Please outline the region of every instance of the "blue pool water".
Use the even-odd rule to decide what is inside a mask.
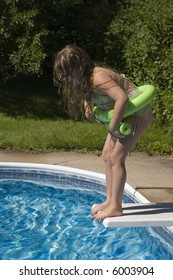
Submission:
[[[94,221],[90,216],[90,210],[92,205],[104,199],[104,194],[92,190],[82,189],[83,181],[75,183],[75,180],[65,180],[61,178],[60,182],[54,182],[36,181],[16,179],[0,179],[0,259],[10,260],[15,259],[52,260],[95,260],[112,259],[133,260],[137,259],[160,260],[173,260],[173,249],[166,244],[162,243],[159,238],[154,237],[147,228],[124,228],[110,229],[106,228],[99,222]],[[73,184],[79,184],[76,189]]]

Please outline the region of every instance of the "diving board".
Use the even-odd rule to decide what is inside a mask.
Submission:
[[[173,226],[173,203],[131,203],[127,204],[123,204],[123,215],[121,216],[107,218],[103,220],[103,225],[106,227],[112,228],[117,227],[146,227],[167,226]]]

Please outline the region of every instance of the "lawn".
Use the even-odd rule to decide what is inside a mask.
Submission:
[[[93,151],[99,153],[102,149],[107,133],[105,126],[87,122],[89,121],[78,122],[74,122],[68,119],[63,107],[62,101],[57,94],[56,89],[54,88],[51,80],[46,78],[44,79],[32,78],[14,79],[5,89],[1,89],[0,96],[0,149],[10,149],[30,151],[45,151],[70,150],[74,150],[82,152],[89,151]],[[153,124],[141,139],[136,146],[135,149],[139,151],[145,151],[149,154],[169,155],[173,154],[172,132],[161,129],[153,123]]]

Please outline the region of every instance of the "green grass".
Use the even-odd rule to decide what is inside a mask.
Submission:
[[[62,101],[57,93],[56,89],[53,85],[52,79],[46,77],[42,78],[30,78],[26,77],[28,78],[18,79],[16,78],[8,83],[5,88],[0,87],[0,112],[5,115],[10,116],[15,118],[19,118],[48,119],[55,120],[60,117],[66,118],[67,116],[63,108]]]
[[[5,116],[1,112],[0,117],[0,149],[10,149],[30,151],[46,151],[69,150],[82,151],[80,152],[91,151],[100,151],[102,150],[107,133],[106,128],[103,126],[87,122],[75,122],[68,120],[61,119],[53,120],[43,120],[27,119],[23,118],[17,119],[13,117]],[[164,133],[153,125],[150,128],[141,139],[136,146],[135,150],[140,151],[145,151],[151,155],[157,154],[164,155],[169,155],[173,154],[172,139],[171,135]]]
[[[10,149],[25,150],[47,151],[60,150],[79,150],[83,151],[88,150],[98,150],[102,149],[106,135],[105,128],[101,126],[87,122],[73,122],[69,120],[58,119],[57,121],[51,120],[47,120],[21,119],[13,119],[15,118],[4,116],[1,112],[0,117],[0,148],[3,149],[12,148]]]
[[[99,154],[103,147],[107,132],[105,127],[97,124],[86,122],[75,122],[68,120],[63,107],[61,99],[58,96],[51,80],[47,79],[30,78],[28,79],[16,79],[8,84],[4,91],[1,87],[0,94],[0,149],[10,149],[30,151],[47,151],[70,150],[83,152],[88,151],[93,151]],[[135,150],[140,151],[145,151],[151,155],[157,154],[164,155],[173,155],[173,127],[169,129],[162,129],[153,124],[136,145]]]
[[[158,127],[154,122],[136,145],[136,150],[140,151],[144,150],[146,152],[150,155],[173,155],[173,128],[171,129],[169,129],[165,128],[165,129]]]

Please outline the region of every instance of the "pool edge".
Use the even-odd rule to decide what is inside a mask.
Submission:
[[[98,179],[102,181],[105,181],[106,177],[105,178],[105,174],[91,171],[86,170],[82,169],[64,166],[57,165],[51,164],[30,163],[24,162],[26,163],[20,162],[0,162],[0,168],[4,168],[2,167],[9,168],[7,167],[20,168],[31,169],[45,170],[60,171],[66,173],[75,175],[79,175],[84,176],[91,179]],[[140,203],[150,203],[150,201],[143,196],[139,191],[135,190],[131,185],[126,182],[125,185],[125,189],[127,192],[129,194],[136,200]],[[171,226],[167,227],[163,227],[171,234],[173,234],[173,227]]]

